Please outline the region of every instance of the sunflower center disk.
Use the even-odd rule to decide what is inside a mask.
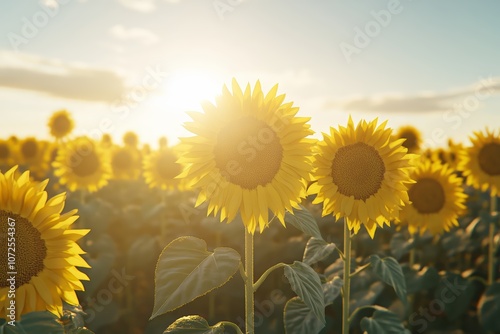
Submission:
[[[480,151],[478,156],[478,160],[480,167],[486,174],[494,176],[500,175],[500,144],[496,143],[489,143],[484,145]]]
[[[129,152],[123,151],[119,151],[113,156],[112,163],[113,168],[116,169],[126,170],[132,167],[132,158]]]
[[[0,144],[0,159],[5,159],[9,157],[10,153],[9,147],[8,146],[4,144]]]
[[[214,153],[216,166],[220,169],[222,175],[230,182],[238,185],[246,189],[254,189],[259,185],[266,185],[272,181],[280,168],[283,156],[283,148],[276,134],[268,124],[251,116],[247,116],[229,122],[219,133],[217,142],[214,148]]]
[[[80,177],[85,177],[91,175],[97,171],[99,167],[100,162],[98,157],[95,152],[91,152],[85,155],[74,153],[71,158],[72,165],[72,169],[75,174]]]
[[[439,212],[444,206],[445,202],[445,194],[443,189],[440,183],[434,179],[426,178],[422,178],[412,185],[408,192],[410,201],[412,201],[412,205],[419,213],[426,214],[430,214]]]
[[[401,135],[401,136],[399,137],[407,139],[403,142],[402,146],[410,150],[417,147],[417,139],[416,134],[410,131],[404,131]]]
[[[11,275],[6,274],[9,272],[16,272],[15,277],[15,286],[17,288],[29,282],[31,278],[43,270],[44,266],[43,262],[46,256],[47,250],[45,243],[41,238],[40,232],[26,219],[19,215],[0,210],[0,239],[5,240],[1,243],[2,247],[1,252],[3,255],[0,259],[0,288],[11,285],[7,280]],[[15,221],[15,234],[11,229],[9,232],[8,227],[9,217]],[[11,237],[15,237],[15,252],[8,248]],[[9,253],[15,255],[14,263],[10,267],[9,260]]]
[[[54,120],[53,127],[57,132],[61,133],[65,133],[69,131],[71,124],[69,120],[66,116],[59,116]]]
[[[31,140],[23,143],[21,147],[21,151],[24,157],[26,158],[30,158],[35,157],[38,151],[38,147],[36,142]]]
[[[339,148],[335,155],[332,164],[332,175],[333,181],[338,187],[338,191],[342,194],[349,197],[353,195],[356,200],[366,200],[371,196],[376,194],[379,189],[384,178],[385,166],[383,161],[376,149],[369,145],[361,142]]]
[[[176,162],[177,158],[174,154],[170,153],[163,153],[158,157],[157,164],[157,170],[160,176],[165,179],[172,179],[179,175],[181,171],[181,165]]]

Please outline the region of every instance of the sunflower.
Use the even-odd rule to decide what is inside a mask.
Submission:
[[[432,151],[431,161],[438,162],[442,164],[447,164],[449,159],[449,155],[448,157],[449,152],[444,148],[437,148]]]
[[[104,153],[98,144],[86,137],[79,137],[74,140],[69,142],[58,150],[56,161],[52,164],[55,170],[54,175],[60,177],[61,184],[65,184],[72,191],[79,189],[86,189],[91,192],[95,191],[106,185],[111,175],[111,169],[109,161],[109,155]]]
[[[203,104],[204,113],[189,113],[195,122],[186,123],[186,128],[198,136],[181,139],[183,155],[180,160],[186,167],[181,177],[186,177],[192,186],[201,189],[196,205],[208,201],[208,213],[220,214],[220,220],[232,221],[239,212],[243,222],[249,232],[254,233],[258,225],[261,233],[268,223],[268,213],[270,209],[283,225],[285,211],[297,207],[302,197],[306,196],[305,188],[310,177],[311,163],[311,147],[315,141],[305,138],[313,133],[308,124],[309,118],[297,117],[298,108],[293,106],[292,102],[283,104],[286,95],[276,96],[278,86],[276,84],[265,97],[258,80],[252,92],[249,84],[243,93],[237,82],[233,80],[231,93],[225,85],[215,105],[208,102]]]
[[[355,127],[350,116],[347,127],[339,126],[339,130],[330,127],[330,135],[323,133],[323,141],[319,142],[318,153],[315,157],[315,169],[314,176],[317,181],[309,187],[309,194],[318,194],[312,203],[323,203],[323,215],[334,214],[337,218],[346,217],[349,229],[357,233],[362,223],[373,239],[377,225],[381,227],[392,219],[397,219],[399,211],[404,204],[408,202],[407,185],[412,183],[409,172],[413,165],[414,154],[407,154],[407,150],[403,145],[404,139],[395,140],[391,135],[391,128],[385,128],[386,121],[377,127],[377,118],[369,123],[363,120]]]
[[[15,158],[16,154],[16,145],[12,142],[9,140],[0,140],[0,167],[7,167],[11,168],[14,163]]]
[[[19,159],[23,167],[23,171],[29,169],[34,176],[41,177],[45,172],[48,168],[46,160],[44,158],[46,149],[48,146],[48,142],[44,141],[38,141],[35,137],[30,137],[22,140],[19,145],[18,150]]]
[[[137,179],[140,174],[141,170],[140,159],[140,153],[135,149],[127,146],[123,147],[115,146],[110,150],[111,156],[111,165],[114,179],[118,179],[127,180]]]
[[[70,134],[74,127],[74,122],[69,112],[65,110],[59,110],[61,111],[54,112],[48,121],[48,125],[50,130],[50,134],[56,138],[56,139],[60,139]]]
[[[164,147],[145,156],[143,164],[143,174],[146,182],[151,188],[158,187],[162,189],[182,189],[182,180],[176,178],[182,171],[182,165],[177,162],[178,158],[178,154],[172,148]]]
[[[434,234],[440,234],[444,231],[449,231],[452,226],[458,226],[457,218],[465,208],[464,203],[467,197],[462,186],[462,179],[456,176],[448,165],[444,165],[438,162],[432,162],[427,160],[421,163],[410,175],[416,182],[410,186],[408,192],[411,204],[404,207],[400,214],[401,221],[408,224],[410,233],[416,233],[419,229],[421,234],[427,230]]]
[[[0,260],[0,318],[4,318],[12,312],[7,309],[10,305],[9,290],[15,289],[15,295],[16,315],[18,319],[23,314],[30,312],[47,310],[58,316],[62,316],[62,301],[75,305],[80,304],[74,290],[85,290],[80,280],[88,280],[87,276],[79,271],[76,267],[90,268],[86,261],[79,255],[84,253],[76,242],[90,230],[73,229],[69,227],[77,220],[76,209],[61,215],[65,202],[65,193],[60,194],[48,200],[45,188],[49,180],[39,183],[31,183],[28,170],[17,179],[15,176],[17,165],[4,174],[0,172],[0,235],[3,240],[14,237],[16,246],[16,263],[8,263],[8,242],[3,242],[2,254],[4,254]],[[14,275],[15,281],[8,281]]]
[[[139,140],[137,134],[132,131],[129,131],[125,133],[123,137],[123,143],[127,146],[134,147],[134,148],[138,146]]]
[[[489,189],[494,197],[500,189],[500,135],[495,132],[490,132],[487,128],[485,132],[474,132],[475,137],[469,137],[473,145],[465,150],[461,156],[459,166],[463,171],[463,175],[467,177],[467,184],[484,191]]]
[[[417,128],[412,126],[408,125],[400,127],[395,135],[396,139],[405,139],[402,145],[407,148],[409,153],[419,152],[421,143],[422,142],[421,135]]]
[[[448,140],[448,146],[447,157],[448,157],[447,161],[448,165],[454,169],[455,171],[458,169],[460,153],[464,149],[462,144],[460,143],[454,143],[452,139]]]
[[[112,147],[113,143],[111,135],[110,135],[106,133],[102,135],[101,142],[102,147],[107,148],[108,148]]]

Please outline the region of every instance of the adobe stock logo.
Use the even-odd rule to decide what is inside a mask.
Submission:
[[[365,23],[362,27],[357,26],[353,27],[354,35],[352,43],[342,42],[339,45],[341,51],[348,64],[351,63],[353,55],[357,55],[361,53],[363,49],[367,48],[371,44],[372,40],[379,36],[384,28],[388,27],[392,21],[393,16],[400,14],[403,10],[403,6],[399,0],[390,0],[387,4],[387,8],[377,11],[373,10],[369,13],[373,19]]]
[[[428,323],[434,321],[438,315],[445,310],[445,305],[454,302],[467,288],[469,284],[459,284],[457,276],[452,284],[448,279],[444,279],[443,282],[445,286],[441,291],[438,298],[436,298],[429,303],[427,308],[421,307],[409,317],[409,324],[413,327],[419,327],[416,332],[421,333],[427,329]]]

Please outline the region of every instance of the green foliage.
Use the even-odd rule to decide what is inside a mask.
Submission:
[[[393,256],[394,256],[396,260],[400,260],[403,256],[409,253],[409,251],[415,247],[415,241],[413,238],[409,239],[402,233],[395,233],[392,237],[390,243],[391,252]]]
[[[7,321],[0,319],[0,334],[70,334],[93,334],[93,332],[83,327],[81,320],[75,312],[73,312],[71,307],[64,310],[63,316],[60,320],[57,316],[47,311],[39,312],[32,312],[22,315],[20,320],[14,322],[14,326],[10,325]]]
[[[384,282],[392,286],[394,289],[398,297],[402,300],[405,305],[407,305],[407,292],[405,278],[403,272],[399,263],[395,259],[391,257],[387,257],[382,259],[377,255],[371,255],[370,260],[373,272]]]
[[[168,327],[164,332],[164,334],[225,334],[224,325],[218,324],[214,326],[210,326],[207,321],[203,318],[199,316],[186,316],[177,320]]]
[[[303,257],[303,262],[309,265],[311,265],[321,261],[325,259],[333,253],[335,252],[336,247],[334,243],[328,243],[322,239],[314,238],[316,237],[311,237],[307,243]]]
[[[207,246],[204,240],[193,237],[182,237],[176,239],[164,248],[158,260],[155,276],[155,299],[153,311],[151,318],[176,309],[193,300],[226,283],[238,270],[240,262],[240,255],[234,249],[223,247],[217,248],[212,252],[207,251]]]
[[[474,296],[475,291],[475,287],[472,281],[464,279],[461,275],[453,273],[446,273],[445,277],[442,277],[435,291],[435,297],[437,302],[439,300],[444,307],[444,311],[450,321],[456,320],[464,314],[469,309],[471,301]]]
[[[324,310],[325,306],[325,302],[323,294],[323,290],[319,276],[309,265],[299,261],[295,261],[292,265],[285,265],[284,272],[290,284],[292,289],[304,302],[312,311],[315,316],[324,324],[325,320]]]
[[[292,214],[290,211],[285,214],[285,222],[292,225],[307,235],[318,239],[322,239],[321,233],[318,227],[318,225],[314,217],[308,209],[301,205],[301,210],[294,209]]]
[[[479,320],[482,326],[487,330],[494,332],[500,332],[500,283],[497,282],[490,286],[485,292],[480,299],[478,304],[479,310]]]
[[[397,315],[390,311],[382,307],[374,307],[375,311],[371,317],[365,317],[361,320],[360,324],[361,328],[365,333],[370,334],[399,334],[406,333],[405,329]]]
[[[287,302],[285,306],[284,314],[285,330],[286,334],[317,334],[325,325],[325,323],[318,319],[318,318],[311,309],[300,297],[294,297]]]

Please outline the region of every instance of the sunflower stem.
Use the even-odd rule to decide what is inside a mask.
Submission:
[[[492,285],[495,281],[495,258],[494,260],[495,254],[494,240],[495,232],[495,222],[492,218],[489,225],[489,253],[488,260],[489,258],[488,267],[488,285]],[[497,206],[497,202],[496,195],[490,194],[490,213],[493,219],[496,214]]]
[[[246,231],[245,236],[245,272],[246,276],[245,287],[245,310],[246,330],[246,334],[254,334],[254,288],[253,281],[254,277],[253,250],[253,236],[250,232]]]
[[[346,220],[344,223],[344,274],[344,282],[342,290],[343,305],[342,328],[342,334],[349,334],[349,311],[350,289],[350,283],[351,247],[351,234],[348,226],[348,222]]]
[[[278,263],[267,269],[262,275],[256,282],[253,286],[254,286],[254,292],[258,291],[257,290],[265,280],[271,272],[275,270],[276,269],[286,266],[286,264],[282,263]]]

